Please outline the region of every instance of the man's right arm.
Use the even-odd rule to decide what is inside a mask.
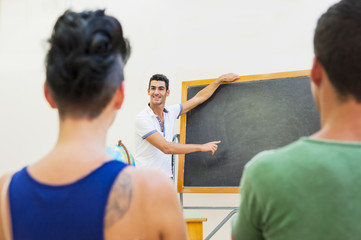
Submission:
[[[172,142],[168,142],[160,133],[156,132],[146,137],[145,139],[154,146],[166,154],[185,154],[199,151],[206,152],[210,151],[212,155],[214,154],[218,147],[217,144],[221,143],[219,142],[221,141],[216,141],[210,142],[203,144],[183,144]]]
[[[183,144],[172,142],[168,142],[160,133],[156,131],[149,118],[142,116],[138,116],[135,121],[136,129],[136,134],[140,137],[146,140],[161,151],[166,154],[184,154],[199,151],[207,152],[208,151],[214,154],[218,147],[217,145],[221,141],[216,141],[210,142],[203,144]]]

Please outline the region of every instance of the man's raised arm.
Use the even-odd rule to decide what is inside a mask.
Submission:
[[[222,83],[231,82],[235,81],[236,79],[240,79],[238,75],[232,73],[228,73],[223,75],[216,79],[216,80],[200,91],[192,98],[183,103],[182,104],[183,108],[181,114],[185,114],[186,113],[205,101],[212,96],[215,91]]]

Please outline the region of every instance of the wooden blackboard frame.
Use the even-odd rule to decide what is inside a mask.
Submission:
[[[179,155],[178,170],[178,174],[177,189],[179,193],[239,193],[239,187],[190,187],[184,186],[184,165],[185,157],[184,153]],[[302,70],[300,71],[296,71],[275,73],[254,75],[250,75],[242,76],[237,80],[235,82],[262,80],[278,79],[287,78],[307,76],[311,75],[310,74],[310,70]],[[216,79],[207,79],[203,80],[183,81],[182,84],[182,96],[181,103],[187,101],[188,87],[193,86],[208,85]],[[187,116],[186,114],[181,115],[180,128],[180,143],[185,143],[186,138]]]

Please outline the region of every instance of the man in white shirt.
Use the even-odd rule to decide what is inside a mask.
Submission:
[[[217,149],[217,145],[221,141],[215,141],[202,144],[183,144],[172,142],[172,138],[175,120],[182,114],[184,114],[208,99],[223,82],[231,82],[239,78],[237,74],[229,73],[221,76],[212,83],[199,92],[192,98],[182,104],[178,104],[165,107],[166,99],[170,92],[169,87],[169,81],[166,76],[159,74],[153,75],[150,79],[148,89],[148,94],[150,97],[150,101],[147,107],[136,116],[136,142],[135,161],[136,167],[155,168],[159,169],[165,173],[168,177],[173,177],[171,166],[171,154],[184,154],[198,151],[209,152],[213,155]]]

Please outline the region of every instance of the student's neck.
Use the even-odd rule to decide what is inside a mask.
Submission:
[[[106,151],[106,133],[109,126],[109,121],[100,121],[98,118],[92,121],[86,120],[78,120],[72,119],[60,120],[59,130],[59,134],[57,142],[53,149],[45,156],[35,163],[30,165],[28,169],[32,175],[37,177],[38,180],[54,184],[62,184],[72,182],[76,180],[80,177],[84,176],[93,170],[111,159],[111,158]]]
[[[59,130],[59,135],[56,144],[53,149],[45,158],[56,164],[67,162],[72,163],[75,161],[79,163],[91,163],[98,165],[110,159],[106,151],[106,135],[109,124],[106,124],[98,119],[90,121],[85,119],[83,120],[67,119],[60,121]]]
[[[325,139],[330,140],[342,141],[351,142],[361,142],[361,104],[352,99],[346,102],[341,104],[333,110],[320,116],[322,121],[320,131],[311,136],[311,138]]]
[[[106,139],[107,126],[96,119],[97,120],[91,120],[83,119],[81,120],[68,118],[64,120],[60,121],[59,131],[59,135],[58,139],[57,144],[74,144],[81,143],[79,144],[105,145]]]

